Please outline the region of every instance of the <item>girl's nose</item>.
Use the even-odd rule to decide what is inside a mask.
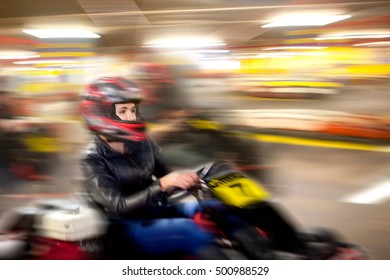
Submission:
[[[126,120],[131,121],[135,121],[136,119],[136,117],[134,113],[130,111],[126,113]]]

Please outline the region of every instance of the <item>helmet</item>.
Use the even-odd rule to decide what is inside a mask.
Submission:
[[[142,99],[142,95],[140,89],[132,82],[121,77],[102,77],[88,85],[82,97],[81,107],[81,111],[89,130],[99,135],[104,135],[110,141],[143,141],[146,137],[145,131],[146,129],[146,124],[139,112],[138,106]],[[137,108],[137,116],[136,121],[121,120],[115,113],[115,104],[119,103],[134,103]]]

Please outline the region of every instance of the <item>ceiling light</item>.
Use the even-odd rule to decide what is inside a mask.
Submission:
[[[311,50],[324,49],[328,47],[318,46],[283,46],[281,47],[277,47],[265,48],[261,50],[282,50],[287,49],[285,50],[293,49],[291,50],[300,49],[306,50],[304,49]]]
[[[9,50],[11,51],[0,51],[0,59],[5,60],[11,60],[22,59],[26,59],[30,58],[39,57],[39,56],[37,53],[29,51],[13,51]]]
[[[184,50],[181,52],[189,52],[204,53],[212,53],[210,54],[216,53],[214,54],[223,53],[228,53],[231,51],[227,50]]]
[[[86,30],[74,29],[40,29],[42,30],[37,29],[35,30],[23,30],[23,32],[39,38],[100,38],[100,35],[97,34]]]
[[[163,38],[165,39],[161,39],[153,41],[149,43],[144,44],[144,47],[161,48],[167,48],[180,49],[190,48],[190,49],[207,47],[216,46],[221,46],[226,45],[225,43],[217,41],[205,39],[191,38]]]
[[[352,46],[383,46],[390,45],[390,41],[381,41],[379,42],[374,42],[366,43],[356,44]]]
[[[37,60],[33,60],[19,61],[13,63],[16,64],[23,65],[34,64],[62,64],[75,63],[78,61],[76,60],[75,60],[57,59],[41,59]]]
[[[315,38],[315,40],[335,40],[354,39],[375,39],[386,38],[390,37],[390,34],[369,34],[365,35],[351,35],[333,36],[326,36]]]
[[[300,56],[324,56],[328,54],[325,52],[268,52],[265,53],[261,53],[257,56],[260,57],[283,57]]]
[[[305,14],[303,15],[294,15],[277,18],[273,21],[269,23],[262,26],[262,28],[276,27],[289,26],[321,26],[346,19],[351,17],[351,15],[335,15],[313,14]]]
[[[265,58],[263,59],[270,58],[293,58],[296,56],[292,55],[278,55],[274,54],[276,55],[259,55],[255,57],[258,58]]]
[[[38,69],[34,67],[27,67],[15,66],[11,67],[13,66],[9,67],[3,68],[3,70],[8,72],[9,71],[33,71]]]
[[[241,67],[240,61],[234,60],[222,60],[217,62],[217,63],[214,61],[203,60],[198,62],[201,68],[209,70],[239,70]]]
[[[334,40],[355,39],[361,39],[382,38],[386,38],[390,37],[390,30],[388,29],[359,29],[357,30],[345,30],[337,32],[332,32],[324,34],[314,39],[317,40]]]

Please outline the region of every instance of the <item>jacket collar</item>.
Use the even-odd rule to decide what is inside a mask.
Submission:
[[[102,140],[97,136],[95,136],[94,141],[97,149],[99,153],[103,155],[105,157],[115,157],[122,154],[119,153],[111,148],[106,142]],[[125,142],[124,145],[125,145],[124,150],[124,155],[127,155],[131,153],[130,151],[136,150],[139,149],[139,145],[142,145],[142,143],[137,143]]]

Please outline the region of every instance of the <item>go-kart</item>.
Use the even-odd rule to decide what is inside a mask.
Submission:
[[[270,209],[268,199],[271,195],[262,185],[246,175],[229,162],[220,161],[207,164],[198,169],[200,184],[186,191],[173,190],[168,197],[166,203],[176,203],[188,199],[197,199],[201,210],[194,216],[194,220],[202,227],[214,234],[216,243],[227,252],[227,256],[233,259],[336,259],[340,260],[363,259],[368,259],[368,253],[359,246],[345,242],[334,232],[326,229],[302,230],[294,232],[296,240],[304,245],[301,251],[290,250],[288,246],[283,246],[283,237],[276,231],[282,227],[273,227],[266,223],[262,223],[262,216],[267,213],[260,209]],[[16,208],[6,214],[1,221],[0,250],[0,259],[145,259],[149,258],[156,259],[156,256],[148,256],[136,250],[125,250],[126,246],[134,246],[121,238],[121,228],[81,196],[83,199],[69,200],[49,200],[37,201],[30,206]],[[252,236],[248,239],[242,239],[227,233],[222,225],[223,212],[219,212],[221,208],[230,210],[247,224]],[[244,243],[258,240],[264,247],[260,248],[256,258],[247,249],[253,245]],[[186,258],[190,256],[165,255],[158,257],[167,259]],[[218,207],[210,207],[209,201],[217,202]],[[123,254],[126,252],[133,252],[133,254]]]

